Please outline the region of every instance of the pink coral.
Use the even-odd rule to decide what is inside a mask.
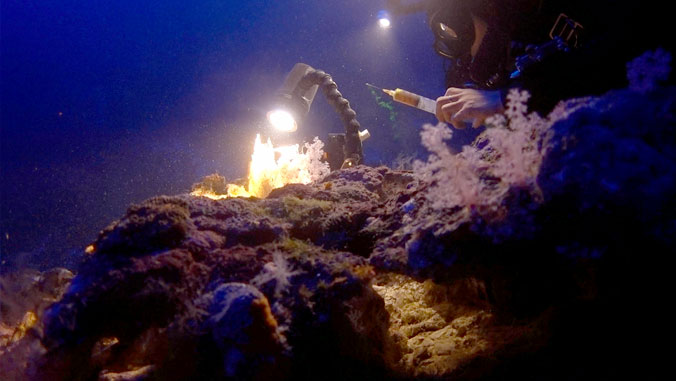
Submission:
[[[432,183],[427,195],[437,207],[472,206],[490,205],[511,186],[529,186],[534,184],[542,158],[538,143],[552,121],[541,117],[535,113],[527,114],[526,103],[530,95],[526,91],[512,90],[508,96],[506,115],[497,115],[489,119],[490,126],[483,134],[485,145],[480,148],[476,145],[463,147],[462,153],[452,154],[445,142],[452,137],[452,132],[446,124],[424,126],[421,134],[422,144],[432,153],[426,162],[417,162],[414,168],[421,179]],[[500,185],[491,192],[482,177],[488,171],[500,180]]]

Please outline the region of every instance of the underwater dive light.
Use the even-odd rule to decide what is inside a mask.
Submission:
[[[308,113],[317,91],[319,85],[313,85],[307,88],[301,88],[300,83],[306,75],[315,70],[307,64],[298,63],[287,76],[283,85],[277,94],[275,107],[267,115],[269,121],[276,129],[286,132],[294,132],[302,122]]]
[[[388,12],[384,10],[380,10],[382,11],[379,11],[377,16],[378,18],[378,22],[379,26],[383,29],[388,29],[391,25],[391,20],[390,16]]]
[[[361,163],[363,159],[362,141],[370,136],[367,130],[359,131],[360,125],[356,118],[356,114],[348,102],[337,89],[336,85],[331,76],[321,70],[317,70],[303,63],[297,63],[287,76],[283,85],[277,94],[274,107],[267,115],[270,122],[275,128],[281,131],[290,132],[296,131],[308,113],[317,91],[320,87],[330,105],[334,108],[341,118],[345,129],[345,134],[330,134],[326,152],[330,154],[328,160],[332,170],[354,166]]]
[[[294,132],[297,128],[297,124],[296,120],[293,115],[289,112],[283,109],[276,109],[269,112],[267,115],[269,121],[274,127],[280,131],[285,132]]]

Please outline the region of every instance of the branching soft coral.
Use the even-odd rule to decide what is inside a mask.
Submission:
[[[512,89],[509,94],[505,116],[500,115],[491,119],[492,128],[487,129],[485,134],[488,139],[488,148],[494,150],[498,157],[491,172],[509,185],[522,186],[533,185],[537,173],[542,160],[542,154],[538,147],[543,133],[552,122],[551,120],[542,118],[536,113],[527,114],[527,108],[526,103],[530,96],[527,91]]]
[[[445,142],[452,137],[452,130],[445,124],[434,125],[424,125],[421,134],[422,143],[431,153],[427,162],[415,161],[413,170],[424,180],[432,184],[428,196],[435,208],[470,204],[478,202],[479,191],[481,184],[476,166],[482,165],[481,160],[472,156],[475,152],[471,150],[463,150],[470,157],[468,158],[451,153]]]
[[[424,126],[421,133],[422,143],[431,153],[427,162],[416,162],[414,169],[420,178],[430,184],[427,196],[432,200],[435,208],[446,207],[485,206],[492,205],[512,187],[518,187],[538,192],[536,181],[547,147],[548,138],[553,132],[550,127],[581,109],[597,107],[598,99],[589,97],[563,101],[545,118],[535,113],[528,114],[526,103],[530,96],[527,91],[512,89],[508,95],[505,113],[493,116],[487,120],[488,127],[472,146],[465,146],[460,154],[451,153],[445,142],[452,137],[452,130],[444,124]],[[661,49],[644,54],[627,64],[627,74],[630,84],[629,89],[644,95],[659,88],[659,83],[669,79],[671,54]],[[490,178],[493,185],[488,186],[486,180]]]
[[[498,115],[489,119],[490,127],[483,134],[485,144],[476,146],[465,146],[460,154],[451,153],[445,142],[452,137],[452,132],[446,124],[424,126],[421,134],[422,144],[432,153],[426,162],[416,162],[414,169],[421,178],[431,184],[428,196],[433,202],[435,207],[475,206],[488,205],[493,202],[511,186],[533,186],[542,157],[538,144],[544,132],[551,121],[533,113],[526,115],[529,93],[515,89],[510,92],[505,115]],[[487,175],[499,179],[500,186],[490,188],[484,180]]]
[[[290,286],[290,279],[303,271],[298,270],[294,270],[291,264],[287,260],[282,252],[276,251],[273,254],[273,261],[265,264],[263,269],[257,276],[252,279],[251,283],[259,289],[270,282],[274,282],[274,295],[278,297],[286,289]]]

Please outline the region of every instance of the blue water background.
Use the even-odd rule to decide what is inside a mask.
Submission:
[[[367,164],[390,164],[398,154],[421,155],[416,133],[423,123],[435,122],[434,116],[398,105],[395,126],[388,111],[378,106],[365,81],[385,87],[402,87],[435,98],[443,93],[443,61],[431,50],[432,39],[423,14],[399,18],[389,30],[378,29],[375,17],[385,2],[361,0],[335,1],[229,1],[197,0],[193,1],[3,0],[0,4],[0,86],[1,90],[0,159],[0,261],[3,270],[24,266],[45,268],[57,265],[75,266],[85,247],[103,227],[123,214],[128,205],[156,195],[184,193],[203,176],[217,172],[231,179],[245,176],[255,134],[267,130],[263,117],[270,98],[294,64],[301,61],[330,73],[373,137],[364,144]],[[318,96],[298,140],[343,131],[340,121],[324,100]],[[415,132],[396,139],[395,128],[411,128]]]

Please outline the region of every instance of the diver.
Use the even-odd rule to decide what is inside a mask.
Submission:
[[[671,50],[673,42],[665,20],[669,12],[657,10],[658,5],[652,4],[650,9],[635,1],[527,0],[427,0],[410,2],[399,0],[387,0],[387,6],[393,14],[402,15],[424,11],[435,37],[434,50],[446,60],[446,93],[437,99],[436,118],[459,129],[471,124],[474,128],[482,125],[486,118],[503,111],[506,94],[512,87],[528,90],[531,95],[528,105],[530,110],[547,115],[559,101],[576,97],[601,94],[612,89],[626,86],[626,63],[647,50],[659,47]]]

